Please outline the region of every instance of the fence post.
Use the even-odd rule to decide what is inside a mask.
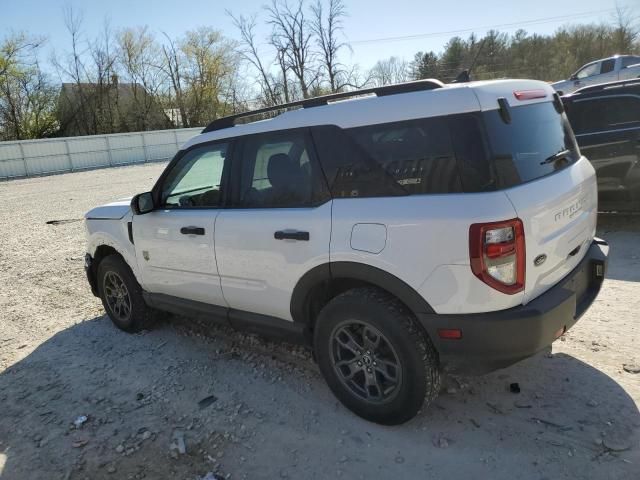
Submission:
[[[74,167],[73,164],[69,147],[67,138],[64,138],[64,142],[65,148],[69,163],[69,171],[72,172],[74,171]]]
[[[173,130],[175,141],[176,147],[176,151],[179,150],[180,147],[177,133],[177,129],[175,129]]]
[[[106,134],[104,137],[106,144],[107,149],[109,166],[113,166],[113,164],[111,148],[109,140],[109,138]]]
[[[27,163],[26,158],[23,147],[22,142],[18,142],[18,144],[20,152],[22,158],[25,171],[25,177],[29,177],[29,173]]]
[[[147,145],[144,132],[140,132],[141,137],[142,139],[144,155],[145,158],[144,163],[147,163],[149,160]]]

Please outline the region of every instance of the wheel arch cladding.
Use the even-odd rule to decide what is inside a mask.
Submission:
[[[345,290],[359,286],[368,285],[380,288],[397,298],[414,314],[429,313],[431,314],[435,312],[425,299],[414,289],[405,282],[396,276],[376,267],[356,262],[332,262],[317,266],[306,273],[298,282],[292,293],[290,309],[293,320],[305,324],[311,328],[317,314],[330,299]]]
[[[104,244],[100,244],[95,250],[93,254],[93,260],[91,264],[91,270],[90,272],[94,280],[97,286],[97,279],[98,267],[102,260],[110,255],[117,255],[122,256],[113,246]]]

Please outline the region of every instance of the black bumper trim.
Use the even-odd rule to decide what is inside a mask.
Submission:
[[[446,371],[470,374],[481,374],[508,366],[532,355],[550,345],[558,336],[558,332],[570,329],[586,311],[598,295],[606,272],[609,248],[608,244],[603,240],[595,238],[583,260],[570,273],[553,287],[527,304],[501,311],[473,314],[418,314],[419,319],[427,331],[440,355],[440,360]],[[438,337],[437,329],[453,329],[462,330],[462,338],[458,340],[443,340]]]

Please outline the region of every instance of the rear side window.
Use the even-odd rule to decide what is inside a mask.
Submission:
[[[577,100],[570,104],[567,110],[569,118],[576,134],[593,133],[637,126],[640,124],[640,97],[635,95],[617,95],[581,100]]]
[[[479,190],[479,185],[491,184],[488,164],[477,118],[463,118],[439,117],[344,129],[334,126],[317,127],[313,129],[313,136],[333,197],[360,197],[447,193]]]
[[[576,161],[580,154],[572,131],[566,116],[557,112],[551,102],[545,102],[509,108],[511,120],[508,124],[502,119],[498,110],[483,112],[492,157],[498,174],[499,186],[505,188],[538,179],[568,166]]]
[[[608,73],[613,71],[615,66],[615,59],[610,59],[602,62],[601,67],[600,74],[603,74]]]
[[[248,136],[239,141],[240,149],[239,161],[236,167],[236,190],[232,206],[244,208],[285,208],[306,207],[319,204],[328,197],[321,170],[317,164],[311,161],[312,143],[308,132],[305,128]]]

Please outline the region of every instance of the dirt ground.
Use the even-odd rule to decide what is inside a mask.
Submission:
[[[448,379],[436,404],[405,425],[387,428],[363,421],[342,407],[329,391],[307,351],[284,344],[275,344],[215,326],[205,326],[174,318],[143,334],[129,336],[113,327],[98,300],[91,295],[83,272],[84,230],[81,221],[49,225],[46,221],[80,219],[85,211],[98,204],[149,189],[164,165],[155,164],[0,182],[0,479],[201,479],[211,471],[221,478],[244,479],[404,478],[581,479],[640,479],[640,374],[624,370],[640,363],[640,218],[602,216],[598,233],[610,242],[612,250],[608,276],[598,301],[575,327],[550,350],[490,376]],[[522,392],[510,393],[509,384],[517,381]]]

